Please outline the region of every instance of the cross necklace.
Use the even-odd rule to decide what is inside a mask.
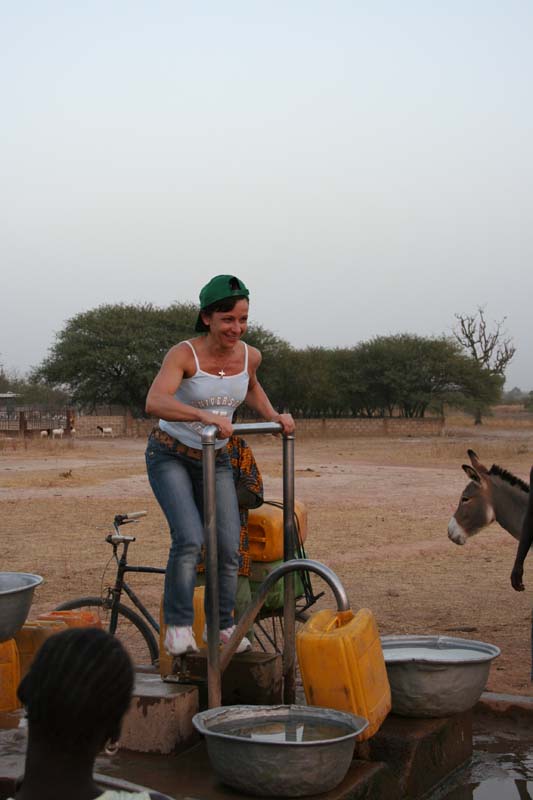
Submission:
[[[227,366],[227,365],[234,353],[234,351],[232,351],[228,357],[225,360],[223,364],[216,374],[222,379],[222,378],[226,376],[226,371],[225,373],[224,367]]]

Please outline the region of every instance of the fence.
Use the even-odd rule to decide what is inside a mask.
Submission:
[[[156,419],[134,419],[128,411],[122,414],[84,415],[77,414],[70,409],[65,409],[63,413],[59,412],[52,413],[26,410],[9,413],[0,411],[0,435],[37,437],[44,429],[50,434],[52,429],[63,428],[66,435],[70,435],[70,429],[75,428],[76,437],[93,438],[104,436],[102,429],[110,429],[112,437],[146,437],[153,426],[158,423]],[[298,438],[304,437],[319,438],[325,437],[334,438],[361,436],[438,436],[443,434],[445,426],[445,418],[412,418],[387,417],[383,418],[343,418],[297,419],[297,432]]]

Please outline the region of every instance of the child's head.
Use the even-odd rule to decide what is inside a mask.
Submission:
[[[52,636],[44,642],[26,675],[19,685],[18,695],[27,712],[30,735],[39,737],[62,750],[79,751],[80,747],[91,747],[96,753],[108,739],[118,740],[122,719],[130,704],[134,682],[133,666],[128,655],[118,639],[97,628],[82,628],[70,628]]]

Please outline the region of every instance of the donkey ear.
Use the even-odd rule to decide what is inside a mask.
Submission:
[[[480,474],[484,474],[488,473],[487,468],[480,462],[478,457],[476,453],[471,448],[467,452],[473,466]]]
[[[463,470],[471,480],[478,484],[481,484],[481,478],[477,471],[469,465],[463,463],[462,468]]]

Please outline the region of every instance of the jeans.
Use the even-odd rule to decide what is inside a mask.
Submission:
[[[193,621],[193,595],[196,582],[196,566],[199,560],[204,537],[203,524],[203,462],[173,451],[172,447],[156,440],[150,436],[145,456],[149,481],[154,494],[167,520],[170,529],[171,543],[165,577],[163,606],[164,620],[167,625],[190,626]],[[229,455],[224,451],[215,459],[217,539],[220,627],[224,629],[234,624],[233,615],[236,594],[239,562],[238,555],[240,524],[237,498]],[[206,587],[206,606],[211,601]]]

